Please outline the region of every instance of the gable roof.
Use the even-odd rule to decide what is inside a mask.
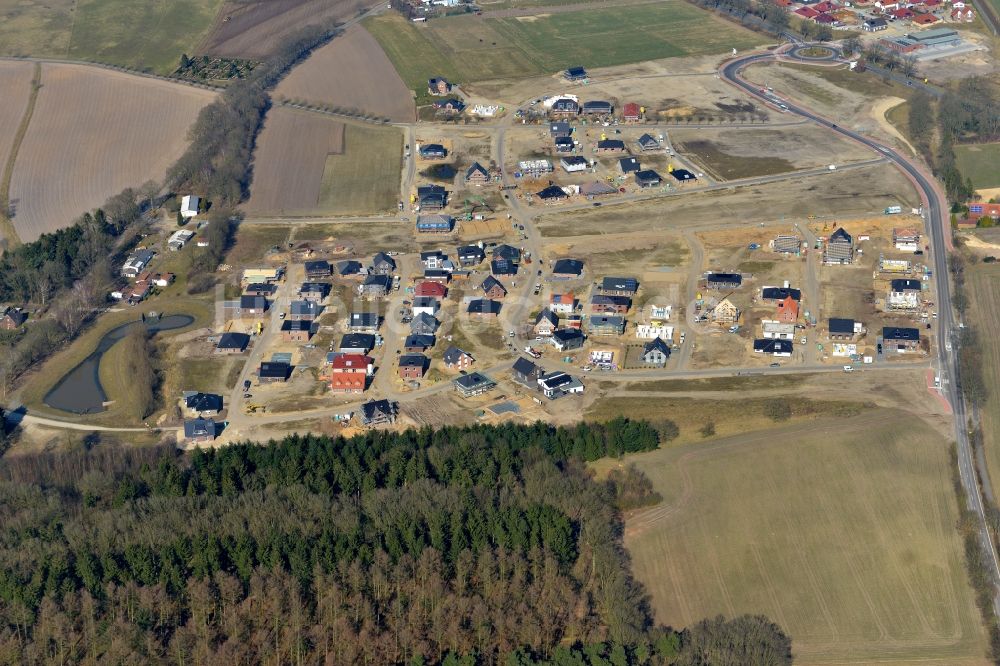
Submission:
[[[659,351],[669,358],[671,352],[670,348],[664,340],[658,337],[646,343],[643,348],[643,356],[653,351]]]
[[[465,179],[468,180],[472,176],[477,173],[479,173],[488,178],[489,174],[487,170],[481,165],[477,162],[473,162],[473,164],[466,170],[465,175]]]
[[[362,415],[363,421],[370,421],[381,416],[383,416],[391,418],[395,413],[395,403],[382,399],[361,404]]]
[[[192,419],[184,421],[184,434],[185,438],[205,437],[210,437],[214,439],[218,433],[218,426],[212,419]]]
[[[199,412],[213,411],[217,412],[222,410],[223,404],[223,399],[221,395],[198,392],[185,395],[185,405],[188,409]]]
[[[529,376],[538,372],[538,366],[531,361],[523,357],[519,357],[512,366],[512,370],[517,373],[527,376]]]
[[[488,275],[483,281],[480,286],[480,287],[483,292],[488,292],[498,286],[505,295],[507,293],[507,289],[498,279],[491,275]]]
[[[467,310],[468,314],[499,314],[502,305],[497,301],[489,299],[475,299],[469,302]]]
[[[574,275],[578,276],[582,274],[584,266],[584,262],[580,260],[567,258],[568,259],[560,259],[555,262],[551,273],[561,275]]]
[[[830,318],[828,327],[831,334],[854,334],[854,320],[847,318]]]
[[[398,363],[399,367],[417,367],[422,368],[426,367],[428,359],[423,354],[415,353],[404,354],[399,357]]]
[[[842,226],[832,233],[827,242],[838,242],[840,243],[845,242],[851,244],[853,243],[853,238]]]
[[[554,325],[554,326],[558,324],[558,318],[556,314],[551,311],[548,307],[543,308],[535,318],[534,322],[535,326],[543,320],[547,320]]]
[[[414,348],[421,347],[426,349],[434,346],[436,339],[434,335],[428,334],[412,333],[406,337],[404,343],[404,348]]]
[[[241,351],[245,349],[249,344],[251,337],[247,334],[231,332],[227,332],[221,336],[217,345],[217,349],[237,349]]]
[[[883,327],[882,332],[883,340],[892,341],[907,341],[918,342],[920,337],[919,329],[908,327]]]
[[[366,333],[347,333],[342,336],[340,343],[339,349],[363,349],[367,352],[374,348],[375,344],[375,335]]]
[[[624,291],[635,292],[638,288],[638,283],[635,278],[627,277],[616,277],[610,276],[603,279],[601,287],[603,290],[614,291]]]
[[[455,346],[451,346],[443,353],[443,361],[447,364],[454,364],[459,362],[463,356],[473,359],[472,355]]]
[[[384,252],[379,252],[372,258],[372,265],[377,267],[380,266],[389,266],[395,269],[396,265],[395,261]]]

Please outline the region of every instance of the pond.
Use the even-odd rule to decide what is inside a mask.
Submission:
[[[153,333],[187,327],[194,322],[194,318],[187,315],[169,315],[153,319],[147,319],[143,322],[138,320],[121,325],[113,329],[102,337],[94,352],[66,374],[44,398],[44,403],[48,406],[65,411],[80,414],[91,414],[105,411],[104,403],[108,399],[99,380],[99,367],[101,358],[114,344],[124,338],[132,326],[145,324],[148,330]]]

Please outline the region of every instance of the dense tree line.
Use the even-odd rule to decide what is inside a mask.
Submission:
[[[728,15],[742,24],[757,30],[773,34],[779,34],[790,26],[790,15],[786,8],[771,0],[690,0],[696,5]]]
[[[756,623],[677,632],[652,626],[641,587],[631,579],[621,544],[621,526],[612,485],[596,482],[580,461],[657,447],[657,432],[647,424],[622,420],[558,429],[547,424],[458,427],[364,434],[350,439],[295,435],[266,446],[247,444],[181,455],[169,448],[123,451],[99,444],[91,450],[4,459],[0,478],[0,659],[13,662],[152,663],[500,663],[712,663],[789,664],[772,646],[787,640],[778,628]],[[683,655],[718,654],[715,643],[746,657],[727,661],[698,661]]]

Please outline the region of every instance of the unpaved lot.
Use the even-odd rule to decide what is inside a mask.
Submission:
[[[271,55],[284,40],[298,30],[308,25],[319,23],[331,18],[342,22],[377,3],[367,0],[253,0],[249,2],[228,1],[221,10],[211,31],[196,52],[220,56],[256,59],[263,59]]]
[[[363,27],[355,25],[315,52],[304,62],[296,67],[277,87],[276,95],[285,98],[318,102],[346,109],[354,109],[398,122],[411,122],[415,120],[415,107],[412,93],[406,86],[377,42]]]
[[[325,164],[329,155],[343,153],[345,128],[343,123],[319,114],[276,107],[268,113],[254,157],[254,171],[250,198],[246,206],[247,211],[253,214],[265,213],[294,214],[316,210]]]
[[[11,182],[11,202],[15,212],[14,223],[21,240],[30,242],[42,234],[69,225],[78,215],[101,204],[110,196],[129,186],[138,186],[150,179],[159,180],[187,147],[187,131],[200,109],[211,101],[215,93],[187,86],[82,65],[46,64],[42,67],[41,87],[30,126],[20,149]]]
[[[30,93],[33,70],[33,63],[24,62],[1,61],[0,66],[0,93],[5,102],[0,105],[0,171],[6,161],[19,125],[26,108]]]

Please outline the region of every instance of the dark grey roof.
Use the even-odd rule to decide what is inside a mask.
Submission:
[[[544,319],[548,320],[555,326],[558,322],[558,317],[547,307],[541,310],[534,320],[534,324],[536,325]]]
[[[370,312],[356,312],[350,314],[350,326],[377,326],[379,319],[378,313]]]
[[[435,332],[438,326],[438,322],[436,318],[429,314],[422,312],[415,316],[410,323],[410,328],[411,332],[416,333],[431,334]]]
[[[921,291],[921,284],[920,280],[914,279],[893,279],[891,282],[891,291],[895,292],[912,291]]]
[[[380,416],[391,417],[396,413],[396,404],[384,399],[367,402],[361,405],[362,417],[363,421],[370,421]]]
[[[584,334],[580,330],[572,328],[567,328],[565,329],[558,329],[553,332],[553,338],[563,342],[574,340],[581,340],[584,338]]]
[[[854,334],[854,320],[845,318],[829,318],[829,332],[832,334]]]
[[[480,247],[476,245],[468,245],[464,246],[457,247],[457,253],[460,258],[463,257],[475,256],[481,258],[485,257],[485,251]]]
[[[884,327],[882,330],[882,338],[886,341],[907,341],[918,342],[920,337],[919,329],[906,327]]]
[[[717,283],[734,284],[738,285],[742,283],[742,278],[741,274],[731,273],[709,273],[706,278],[708,283]]]
[[[550,135],[556,137],[568,137],[572,131],[572,127],[568,122],[562,121],[558,121],[550,124]]]
[[[636,182],[642,184],[656,184],[663,181],[661,177],[655,170],[640,170],[635,173]]]
[[[613,139],[604,139],[598,141],[597,148],[611,150],[624,150],[625,146],[623,140]]]
[[[828,242],[845,242],[850,244],[853,243],[853,238],[842,226],[835,231],[831,235]]]
[[[265,293],[269,294],[274,293],[277,289],[276,285],[268,283],[249,283],[244,291],[248,293],[252,292],[255,293]]]
[[[512,369],[515,372],[526,376],[530,376],[538,371],[538,366],[531,361],[523,357],[519,357],[513,364]]]
[[[479,172],[488,177],[489,175],[488,171],[481,165],[477,162],[473,162],[473,164],[466,170],[465,174],[465,178],[469,179],[474,173]]]
[[[193,438],[210,437],[214,439],[218,432],[217,425],[212,419],[192,419],[184,421],[184,434],[185,438]]]
[[[467,312],[471,314],[497,314],[500,312],[501,306],[500,302],[489,299],[476,299],[469,302]]]
[[[567,156],[562,158],[561,159],[561,163],[565,166],[575,166],[582,165],[586,166],[590,164],[585,157],[581,156]]]
[[[440,144],[433,143],[422,145],[419,152],[423,155],[427,155],[431,154],[436,155],[446,155],[447,151],[444,146]]]
[[[801,301],[801,290],[787,287],[766,287],[762,289],[762,298],[768,300],[781,300],[790,296],[794,301]]]
[[[329,262],[325,260],[316,260],[312,261],[305,261],[304,267],[307,274],[318,273],[330,274],[331,270],[331,266]]]
[[[366,353],[375,347],[375,335],[367,333],[347,333],[341,339],[339,349],[364,349]]]
[[[382,266],[387,266],[396,269],[396,262],[384,252],[380,252],[373,256],[372,265],[377,267]]]
[[[560,371],[556,371],[544,374],[538,378],[548,389],[555,389],[564,386],[573,382],[573,377],[567,373]]]
[[[284,332],[311,331],[314,324],[314,322],[305,320],[293,320],[287,319],[282,322],[281,329]]]
[[[627,307],[631,305],[631,299],[627,296],[613,295],[595,294],[591,299],[591,305],[606,305],[625,306]]]
[[[342,276],[353,275],[360,273],[363,267],[360,262],[353,260],[345,260],[337,263],[336,268],[338,274]]]
[[[388,291],[392,286],[393,281],[391,276],[387,275],[376,275],[370,275],[365,278],[363,285],[366,286],[370,286],[381,287]]]
[[[575,275],[579,276],[583,272],[584,262],[580,260],[566,258],[568,259],[560,259],[555,262],[552,270],[553,274],[568,275]]]
[[[471,359],[471,355],[455,346],[451,346],[444,352],[443,359],[446,364],[454,364],[458,362],[462,356],[469,356]]]
[[[794,344],[790,340],[772,339],[754,339],[754,351],[771,354],[778,353],[791,353]]]
[[[415,353],[400,355],[398,363],[399,367],[414,367],[425,368],[428,361],[427,357],[422,354]]]
[[[288,363],[282,362],[265,361],[260,363],[258,374],[260,378],[278,378],[287,379],[291,371],[291,367]]]
[[[575,145],[573,139],[569,136],[557,136],[554,140],[554,145],[558,146],[571,147]]]
[[[478,388],[483,388],[491,386],[495,386],[495,382],[488,377],[478,372],[473,372],[458,377],[453,381],[463,388],[470,390]]]
[[[315,301],[306,301],[298,300],[296,301],[292,301],[289,306],[289,311],[291,315],[314,315],[318,314],[320,307]]]
[[[665,356],[669,357],[671,352],[670,348],[666,342],[658,337],[651,340],[644,345],[643,350],[644,355],[649,353],[652,351],[661,351]]]
[[[544,200],[549,199],[557,199],[568,198],[568,196],[562,188],[556,185],[551,185],[538,192],[537,195],[539,198]]]
[[[638,138],[637,143],[641,146],[659,145],[659,140],[647,133],[646,133]]]
[[[590,315],[588,321],[589,325],[592,327],[611,327],[620,328],[624,327],[625,321],[623,317],[618,315]]]
[[[434,335],[426,334],[411,334],[406,337],[404,343],[404,348],[415,348],[420,347],[426,349],[434,346],[436,340]]]
[[[673,178],[678,181],[683,181],[696,180],[696,176],[690,171],[686,169],[675,169],[669,172]]]
[[[325,296],[330,290],[330,285],[325,283],[311,282],[307,282],[300,285],[299,293],[319,293]]]
[[[613,109],[613,104],[610,102],[602,100],[590,100],[583,103],[583,110],[585,113],[590,112],[605,112],[610,113]]]
[[[223,404],[223,398],[221,395],[197,392],[185,396],[185,407],[193,411],[204,412],[213,411],[217,412],[222,410]]]
[[[620,170],[624,173],[636,172],[640,170],[640,163],[638,159],[634,157],[627,157],[619,159],[619,164]]]
[[[491,261],[491,272],[495,275],[513,275],[517,273],[517,265],[503,258],[496,258]]]
[[[241,351],[245,349],[249,344],[251,338],[248,334],[228,332],[223,334],[220,338],[216,348],[223,349],[237,349]]]
[[[497,286],[499,286],[505,294],[507,291],[506,287],[496,278],[489,274],[483,281],[481,285],[481,290],[485,292],[490,290]]]
[[[636,279],[627,277],[605,277],[602,282],[602,289],[610,291],[626,291],[635,292],[638,288],[638,283]]]
[[[492,252],[493,257],[500,257],[505,258],[511,261],[516,262],[520,260],[521,254],[520,250],[517,248],[506,244],[502,244],[495,247]]]
[[[266,298],[262,296],[249,295],[243,294],[240,299],[240,309],[266,309],[268,306],[268,302]]]

